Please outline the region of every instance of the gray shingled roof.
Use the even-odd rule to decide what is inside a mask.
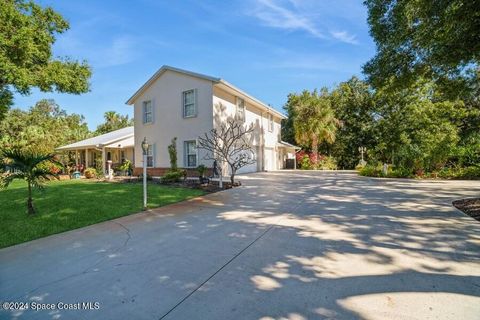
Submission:
[[[56,150],[72,150],[84,148],[99,148],[103,146],[109,145],[119,141],[121,141],[134,136],[134,127],[132,126],[110,132],[105,134],[90,138],[57,148]]]

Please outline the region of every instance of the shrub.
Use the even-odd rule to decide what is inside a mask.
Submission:
[[[171,144],[166,148],[168,148],[168,152],[169,154],[171,171],[173,172],[177,171],[178,167],[177,162],[177,150],[176,143],[177,137],[175,137],[171,140]]]
[[[123,173],[127,173],[129,176],[133,169],[133,165],[131,161],[127,159],[119,166],[118,166],[117,170]]]
[[[202,164],[197,167],[197,172],[198,172],[200,177],[204,177],[205,172],[207,171],[207,167],[204,165]]]
[[[390,171],[388,175],[389,177],[402,178],[407,178],[412,177],[412,170],[408,168],[400,166],[398,167],[396,167],[392,168],[391,173]]]
[[[318,168],[328,170],[336,170],[337,168],[337,164],[335,159],[331,156],[321,156],[319,159]]]
[[[441,169],[438,173],[438,177],[445,179],[467,179],[465,180],[474,179],[479,179],[480,177],[480,167],[478,166],[471,166],[467,167],[457,167],[445,168]]]
[[[98,173],[96,169],[91,167],[89,168],[88,168],[84,170],[84,174],[87,179],[91,179],[97,177],[98,175]]]
[[[300,163],[300,168],[304,170],[309,170],[313,169],[313,167],[310,160],[309,156],[306,153],[301,160]]]
[[[168,183],[179,182],[185,175],[185,173],[183,171],[179,170],[175,171],[171,170],[167,172],[166,173],[161,179],[161,182],[164,183]]]

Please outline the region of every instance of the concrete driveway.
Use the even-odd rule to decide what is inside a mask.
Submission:
[[[0,312],[0,319],[293,319],[480,319],[480,224],[452,207],[451,200],[480,194],[480,183],[463,181],[429,181],[368,179],[344,172],[272,172],[240,177],[245,186],[177,204],[0,250],[0,301],[34,302],[54,304],[54,310]],[[59,303],[98,302],[99,310],[59,310]]]

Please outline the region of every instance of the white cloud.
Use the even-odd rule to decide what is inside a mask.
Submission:
[[[351,34],[346,31],[339,31],[325,32],[330,28],[326,27],[322,28],[316,24],[312,18],[310,12],[302,7],[302,2],[298,0],[288,0],[288,2],[283,2],[280,0],[255,0],[255,8],[249,14],[260,20],[265,25],[269,27],[293,31],[302,31],[306,32],[312,36],[321,39],[332,39],[351,44],[358,44],[355,35]],[[320,20],[317,16],[315,20]]]
[[[335,38],[343,42],[349,43],[352,44],[358,44],[358,42],[355,36],[350,34],[346,31],[333,31],[329,33]]]

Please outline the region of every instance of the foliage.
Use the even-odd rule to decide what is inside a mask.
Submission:
[[[207,167],[204,165],[202,164],[197,167],[197,172],[198,172],[200,177],[204,177],[205,172],[207,171]]]
[[[318,167],[319,169],[328,170],[335,170],[338,168],[336,160],[333,156],[320,156],[319,158]]]
[[[133,126],[133,119],[129,119],[129,116],[127,115],[124,116],[114,111],[107,111],[104,115],[104,123],[98,125],[94,135],[99,135],[124,128],[126,127]]]
[[[179,182],[185,175],[186,174],[182,171],[184,170],[178,170],[174,171],[172,170],[168,170],[164,176],[162,176],[161,181],[163,183],[168,183]]]
[[[369,151],[375,144],[375,105],[374,92],[367,83],[355,77],[353,77],[347,81],[341,83],[331,92],[332,107],[335,113],[335,117],[343,124],[337,130],[335,143],[332,145],[330,154],[336,159],[340,168],[350,169],[355,167],[361,159],[358,147],[366,147]]]
[[[130,174],[133,170],[133,164],[130,160],[126,159],[117,169],[125,173]]]
[[[177,147],[176,145],[177,137],[173,137],[175,138],[172,138],[171,143],[172,144],[168,145],[168,150],[170,161],[170,170],[172,171],[176,171],[178,170],[177,157]]]
[[[300,168],[304,170],[310,170],[314,168],[312,164],[312,162],[309,156],[308,155],[304,155],[300,160]]]
[[[0,217],[2,224],[0,235],[0,248],[9,246],[31,240],[113,219],[142,211],[143,207],[142,198],[142,183],[99,182],[85,179],[79,180],[65,180],[48,182],[46,189],[40,193],[34,190],[35,203],[39,213],[32,216],[18,213],[23,211],[23,201],[27,186],[24,181],[14,181],[7,190],[0,190]],[[153,208],[167,205],[205,194],[202,190],[190,188],[173,187],[151,183],[148,187],[148,207]]]
[[[311,92],[305,90],[300,94],[290,94],[285,109],[292,113],[288,114],[292,119],[294,136],[297,143],[307,148],[311,148],[313,154],[317,156],[319,144],[323,142],[332,143],[335,141],[335,135],[340,122],[335,118],[328,92],[325,88],[319,92],[315,90]],[[318,160],[316,156],[313,160],[313,167],[317,166]]]
[[[5,119],[0,124],[0,148],[17,148],[35,153],[54,153],[56,147],[78,141],[89,137],[90,133],[84,118],[82,115],[74,114],[68,114],[57,104],[52,100],[40,100],[35,106],[26,111],[18,109],[13,109],[7,112]],[[66,165],[73,162],[73,158],[71,158],[69,153],[65,153],[60,157],[60,161]]]
[[[12,149],[5,149],[1,151],[1,156],[2,162],[8,165],[9,171],[1,176],[0,177],[0,187],[5,188],[13,181],[17,179],[24,180],[27,182],[28,192],[27,204],[28,214],[35,214],[35,209],[33,205],[32,192],[32,188],[43,189],[44,182],[53,178],[57,178],[57,174],[52,172],[49,167],[42,166],[42,164],[49,163],[59,164],[55,159],[55,154],[48,154],[34,153],[28,150]]]
[[[467,91],[471,91],[478,80],[478,72],[480,52],[480,21],[478,1],[448,0],[433,1],[429,0],[408,1],[388,0],[365,0],[368,11],[368,22],[370,26],[370,32],[377,44],[377,55],[364,66],[364,71],[375,88],[389,86],[393,91],[410,86],[419,78],[431,79],[442,88],[443,93],[453,99],[464,96]]]
[[[66,58],[53,59],[52,54],[52,46],[56,39],[57,34],[63,34],[69,27],[68,22],[59,14],[49,7],[43,8],[32,1],[19,0],[15,1],[9,0],[1,1],[0,20],[0,64],[0,121],[7,109],[13,102],[13,90],[25,95],[30,93],[31,87],[37,87],[43,92],[57,91],[63,93],[70,93],[79,94],[89,91],[89,85],[88,81],[92,72],[86,62],[79,62]]]
[[[230,181],[233,186],[234,184],[234,178],[237,170],[247,165],[255,163],[254,151],[249,139],[254,129],[253,125],[245,128],[243,124],[233,119],[228,119],[220,124],[220,128],[215,128],[206,133],[198,138],[198,148],[206,151],[205,159],[210,160],[217,160],[220,164],[226,162],[230,168]]]
[[[84,170],[84,176],[88,179],[96,178],[98,175],[98,173],[96,169],[92,167],[90,167]]]

